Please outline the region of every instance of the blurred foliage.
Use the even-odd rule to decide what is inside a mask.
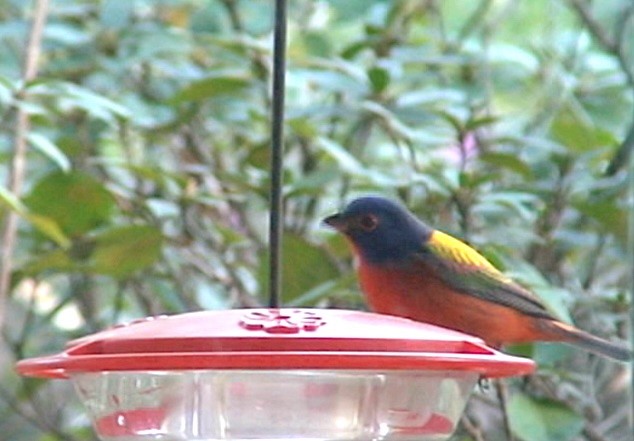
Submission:
[[[376,193],[399,198],[431,224],[468,240],[506,271],[536,291],[558,313],[597,335],[626,339],[629,300],[627,159],[634,140],[632,125],[634,78],[634,8],[630,0],[587,1],[324,0],[291,2],[287,86],[286,219],[284,303],[294,305],[363,308],[344,241],[321,227],[319,220],[358,194]],[[86,440],[95,439],[66,382],[22,380],[11,369],[17,359],[59,350],[68,339],[140,316],[264,304],[267,212],[272,2],[227,0],[57,0],[52,2],[44,34],[39,79],[25,84],[21,79],[21,65],[32,12],[30,2],[0,0],[0,164],[0,182],[6,182],[13,149],[16,108],[25,110],[31,119],[25,193],[17,196],[0,185],[0,217],[12,209],[22,216],[0,350],[0,440]],[[539,375],[509,383],[509,415],[515,436],[524,441],[631,440],[627,403],[629,375],[624,366],[557,345],[537,344],[513,348],[541,363]],[[500,408],[492,391],[477,390],[455,440],[504,440]]]

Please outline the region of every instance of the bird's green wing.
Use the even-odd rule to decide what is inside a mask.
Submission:
[[[417,254],[417,259],[430,268],[444,282],[459,292],[472,295],[478,298],[512,308],[532,316],[553,319],[553,315],[549,312],[541,301],[532,293],[514,282],[495,268],[485,257],[463,242],[451,236],[436,230],[430,236],[424,245],[422,251]]]

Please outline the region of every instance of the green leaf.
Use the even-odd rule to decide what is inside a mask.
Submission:
[[[318,145],[322,151],[326,153],[345,171],[352,174],[363,174],[364,168],[360,162],[341,145],[327,138],[318,138]]]
[[[331,296],[335,293],[339,293],[344,289],[350,286],[357,286],[355,273],[351,272],[336,279],[329,280],[317,285],[299,296],[284,303],[290,307],[304,307],[315,306],[321,300],[326,297]]]
[[[612,200],[608,199],[598,200],[596,198],[592,200],[585,199],[576,201],[573,205],[580,213],[593,219],[600,224],[603,229],[616,237],[624,243],[627,241],[628,223],[628,212],[619,206]]]
[[[569,357],[575,353],[576,348],[559,342],[534,342],[533,359],[541,368],[549,366],[553,366]]]
[[[601,146],[612,145],[616,144],[614,136],[609,132],[600,128],[596,127],[590,122],[583,120],[570,110],[565,110],[558,114],[552,123],[550,129],[551,136],[558,142],[574,152],[584,152]]]
[[[368,77],[374,93],[380,93],[384,91],[388,85],[390,81],[390,77],[389,73],[386,69],[378,67],[372,67],[368,72]]]
[[[163,238],[159,230],[151,226],[131,225],[132,226],[114,227],[104,231],[86,241],[78,241],[69,249],[57,249],[37,257],[26,264],[21,270],[27,274],[38,274],[45,271],[80,272],[101,274],[123,279],[155,263],[160,258]]]
[[[536,216],[534,207],[539,206],[539,200],[535,195],[518,191],[501,191],[497,192],[487,193],[482,196],[482,200],[478,205],[478,209],[486,211],[491,208],[506,209],[507,212],[511,210],[517,215],[528,221],[534,220]]]
[[[306,50],[307,54],[315,56],[324,57],[322,58],[330,57],[332,53],[332,42],[325,34],[318,32],[309,31],[304,33],[302,41]]]
[[[307,118],[303,117],[298,117],[296,118],[291,118],[287,119],[288,126],[292,129],[295,134],[304,138],[310,139],[315,137],[319,132],[313,121]]]
[[[42,92],[43,94],[63,98],[64,105],[81,109],[93,117],[111,123],[117,120],[117,118],[126,119],[133,116],[129,109],[105,96],[99,94],[75,84],[63,82],[41,82],[33,85],[33,92]]]
[[[203,79],[192,82],[174,95],[170,101],[175,104],[194,101],[202,101],[225,95],[231,95],[246,89],[250,86],[252,80],[248,75],[241,73],[223,74],[213,75]]]
[[[465,131],[472,131],[478,128],[492,125],[496,123],[500,120],[500,117],[492,115],[488,115],[490,116],[485,116],[471,119],[466,122],[465,127]]]
[[[0,76],[0,105],[9,105],[13,101],[15,92],[17,88],[15,84],[7,78],[1,75]]]
[[[283,301],[291,303],[297,298],[320,286],[328,281],[339,277],[339,271],[326,251],[310,243],[300,236],[293,234],[286,234],[283,239],[282,290]],[[261,261],[258,273],[261,286],[265,286],[268,272],[268,256],[264,256]]]
[[[5,205],[32,224],[35,228],[61,246],[65,248],[70,246],[70,241],[55,220],[49,217],[32,213],[16,196],[0,185],[0,205]]]
[[[293,300],[284,302],[289,307],[302,307],[313,306],[321,299],[329,294],[338,286],[338,280],[329,280],[312,288],[303,294],[294,298]]]
[[[27,213],[24,217],[42,233],[64,248],[70,247],[70,241],[64,233],[57,222],[53,219],[49,217],[31,213]]]
[[[163,239],[161,232],[156,227],[139,225],[130,225],[132,226],[114,227],[104,232],[95,237],[95,247],[90,260],[90,269],[95,272],[122,279],[127,277],[140,270],[150,266],[158,260],[161,254]]]
[[[359,161],[341,145],[325,137],[319,137],[316,144],[325,154],[331,157],[343,172],[355,176],[362,178],[378,186],[396,186],[398,182],[377,169],[368,168]]]
[[[62,171],[67,172],[71,170],[71,164],[69,160],[66,156],[56,145],[43,135],[33,132],[28,135],[28,140],[32,146],[54,162]]]
[[[370,40],[361,40],[353,43],[344,48],[341,53],[341,57],[346,60],[350,60],[354,58],[357,54],[370,46]]]
[[[320,69],[299,69],[295,71],[295,79],[310,85],[316,89],[322,89],[327,92],[340,92],[348,94],[363,94],[367,93],[367,73],[354,64],[342,62],[344,60],[338,60],[325,62],[321,59],[319,65]]]
[[[287,197],[299,194],[320,194],[328,183],[338,178],[339,174],[335,168],[331,166],[332,167],[323,167],[313,172],[306,175],[302,175],[295,181],[288,185],[285,191]]]
[[[462,102],[465,98],[463,92],[459,90],[434,87],[427,87],[422,89],[416,89],[400,94],[396,101],[397,107],[415,107],[419,106],[424,107],[444,106],[451,105]]]
[[[90,175],[78,172],[67,173],[56,172],[46,176],[38,182],[24,200],[25,205],[30,209],[32,213],[52,219],[66,235],[75,236],[83,234],[107,222],[113,213],[115,206],[115,200],[111,193],[98,181]]]
[[[508,407],[512,432],[523,441],[570,441],[580,433],[584,426],[584,418],[565,406],[549,400],[537,399],[521,393],[517,393],[512,398]]]
[[[457,133],[461,133],[465,131],[465,125],[460,116],[449,110],[445,109],[443,110],[436,110],[435,113],[441,118],[450,124]]]
[[[413,139],[414,133],[411,128],[401,121],[399,117],[392,111],[386,107],[374,101],[368,101],[370,100],[362,102],[362,108],[382,120],[389,128],[392,133],[405,139]]]
[[[44,37],[46,41],[61,44],[65,46],[77,46],[91,42],[90,41],[90,34],[84,30],[85,28],[78,26],[53,22],[54,23],[48,23],[44,30]]]
[[[134,2],[130,2],[117,0],[105,0],[101,2],[100,15],[100,23],[106,28],[121,29],[128,26],[134,12]]]
[[[479,160],[496,167],[503,168],[518,174],[527,179],[531,177],[532,172],[528,164],[521,159],[516,154],[492,152],[486,152],[479,155]]]
[[[21,216],[26,216],[28,212],[28,208],[24,206],[20,200],[7,189],[0,185],[0,202]]]
[[[81,265],[80,263],[74,261],[66,250],[62,249],[57,249],[41,255],[34,255],[32,260],[31,260],[21,268],[24,273],[31,275],[36,275],[46,271],[64,271],[68,272],[80,269]]]

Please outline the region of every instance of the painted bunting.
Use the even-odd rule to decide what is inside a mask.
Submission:
[[[494,348],[513,343],[540,341],[559,341],[576,345],[589,351],[623,361],[631,360],[632,353],[628,348],[594,336],[559,320],[550,312],[535,294],[515,282],[495,268],[487,259],[467,244],[420,221],[401,204],[379,197],[363,197],[353,201],[341,212],[326,218],[324,222],[345,235],[351,244],[358,263],[357,269],[360,285],[370,307],[376,312],[404,317],[445,327],[478,336]]]

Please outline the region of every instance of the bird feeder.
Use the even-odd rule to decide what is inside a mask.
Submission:
[[[534,368],[533,361],[503,354],[485,345],[479,338],[402,318],[357,311],[308,309],[248,309],[197,312],[171,316],[148,317],[73,341],[59,354],[20,361],[16,368],[22,375],[70,379],[89,413],[98,436],[105,441],[206,440],[441,440],[449,437],[454,430],[468,398],[479,378],[529,374]]]
[[[286,0],[276,0],[274,33],[272,123],[269,309],[210,311],[146,318],[70,342],[60,354],[19,361],[17,371],[26,376],[70,379],[90,415],[95,430],[102,441],[113,441],[318,440],[444,440],[453,433],[468,397],[479,378],[529,374],[534,370],[533,361],[505,355],[485,345],[479,338],[402,318],[355,311],[278,308],[280,295],[280,248],[283,222],[282,185],[284,72],[286,31]]]

